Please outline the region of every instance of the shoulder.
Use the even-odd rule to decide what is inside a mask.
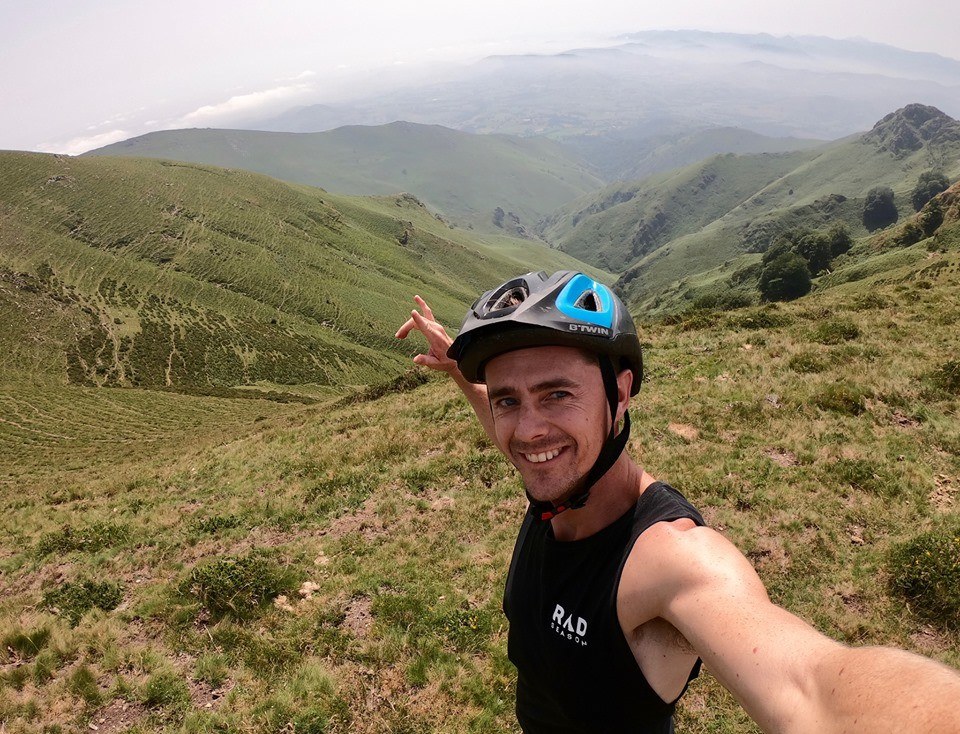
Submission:
[[[676,600],[711,589],[722,587],[733,593],[766,601],[768,597],[762,583],[748,560],[730,541],[713,529],[698,524],[690,517],[655,523],[639,536],[625,563],[618,594],[618,605],[637,625],[654,618],[667,616],[667,610]]]

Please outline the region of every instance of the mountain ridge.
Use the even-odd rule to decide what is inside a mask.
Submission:
[[[350,125],[319,133],[288,133],[265,131],[202,129],[155,132],[88,152],[85,156],[119,155],[171,159],[253,170],[285,180],[352,195],[384,195],[410,191],[446,218],[489,231],[495,229],[492,219],[497,206],[514,214],[530,227],[542,216],[568,200],[599,187],[603,183],[576,154],[547,139],[523,139],[502,135],[476,135],[436,125],[425,125],[405,120],[378,126]]]

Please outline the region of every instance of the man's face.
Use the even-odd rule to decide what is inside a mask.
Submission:
[[[549,346],[512,351],[490,360],[485,367],[485,376],[499,445],[520,472],[529,494],[537,500],[554,502],[565,498],[577,489],[595,461],[609,430],[610,414],[599,366],[591,356],[575,348]]]

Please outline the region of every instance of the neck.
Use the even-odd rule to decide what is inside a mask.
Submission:
[[[606,527],[622,516],[636,502],[638,498],[655,479],[647,473],[624,452],[606,474],[593,486],[587,503],[581,508],[564,512],[550,520],[555,538],[561,541],[578,540],[592,535]]]

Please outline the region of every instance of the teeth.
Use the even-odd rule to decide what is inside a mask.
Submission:
[[[536,454],[524,454],[525,458],[532,463],[542,463],[552,459],[559,455],[560,451],[561,450],[558,449]]]

